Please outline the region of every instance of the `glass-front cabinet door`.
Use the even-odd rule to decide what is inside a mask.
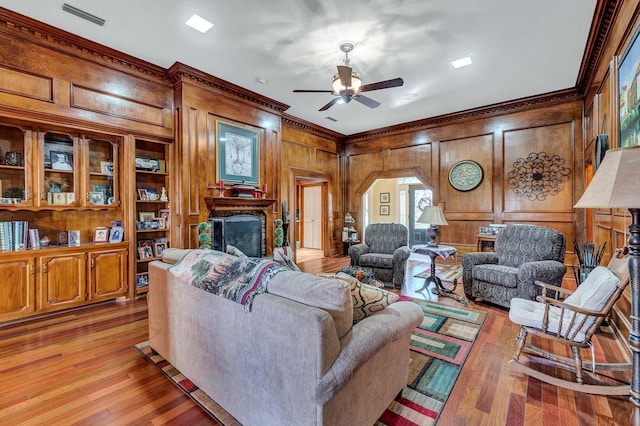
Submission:
[[[117,178],[119,165],[117,160],[119,144],[117,140],[108,140],[101,138],[92,138],[86,137],[83,141],[87,151],[87,165],[85,187],[85,205],[91,207],[116,207],[119,205],[118,182]]]
[[[17,127],[6,125],[0,125],[0,204],[5,205],[12,205],[29,206],[33,205],[33,198],[30,166],[32,157],[31,144],[24,141],[31,138],[31,131],[26,131]]]
[[[78,137],[63,133],[47,132],[43,135],[41,155],[42,165],[42,180],[40,190],[40,206],[48,206],[65,207],[78,205],[77,195],[78,191],[77,177],[80,164]]]

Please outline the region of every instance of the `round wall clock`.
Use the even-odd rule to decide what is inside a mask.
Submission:
[[[452,166],[449,172],[449,181],[453,188],[460,191],[469,191],[474,189],[479,186],[483,178],[483,170],[479,164],[470,160],[465,160],[457,163]]]

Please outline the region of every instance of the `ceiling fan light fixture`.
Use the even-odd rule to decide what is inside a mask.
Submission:
[[[362,80],[360,74],[356,72],[352,72],[351,81],[351,86],[345,87],[341,82],[339,74],[335,74],[332,79],[332,87],[335,95],[339,95],[346,91],[351,91],[354,95],[359,93],[360,89],[362,85]]]

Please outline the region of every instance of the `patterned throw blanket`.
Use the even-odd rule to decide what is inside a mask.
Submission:
[[[245,311],[249,311],[253,299],[256,295],[266,291],[268,281],[278,273],[289,269],[273,261],[259,258],[247,257],[238,257],[214,250],[192,250],[180,262],[169,268],[170,272],[178,278],[196,287],[211,293],[222,296],[244,306]]]

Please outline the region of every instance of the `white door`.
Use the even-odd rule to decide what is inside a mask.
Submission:
[[[322,249],[322,244],[321,237],[322,233],[321,222],[321,186],[312,186],[310,187],[305,187],[303,191],[303,200],[304,234],[303,247],[307,248]]]

